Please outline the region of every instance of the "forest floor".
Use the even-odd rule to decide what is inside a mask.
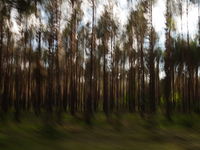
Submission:
[[[13,116],[10,114],[1,116],[0,127],[0,150],[53,150],[71,150],[75,149],[80,150],[127,150],[125,149],[137,150],[200,150],[200,116],[195,114],[187,115],[172,115],[172,122],[167,121],[164,115],[158,114],[152,117],[141,118],[139,114],[124,113],[119,115],[113,114],[108,118],[101,112],[94,114],[90,127],[80,118],[84,117],[79,113],[77,113],[76,118],[72,116],[68,113],[61,116],[59,120],[54,113],[52,116],[46,115],[41,115],[40,117],[36,117],[34,113],[28,112],[24,112],[20,114],[20,123],[13,121]]]

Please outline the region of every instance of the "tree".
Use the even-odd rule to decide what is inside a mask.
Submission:
[[[152,113],[155,113],[156,109],[155,111],[155,77],[154,62],[154,58],[153,43],[153,32],[152,17],[152,9],[153,5],[152,2],[153,4],[152,0],[149,0],[149,5],[150,21],[150,41],[149,39],[150,45],[149,43],[150,48],[149,46],[150,52],[149,50],[150,54],[149,62],[150,70],[150,75],[149,88],[149,92],[150,98],[149,96],[150,105],[150,109]]]
[[[191,80],[191,73],[190,58],[190,48],[189,39],[189,35],[188,20],[188,10],[189,0],[187,0],[186,15],[187,13],[187,49],[188,55],[187,53],[188,59],[188,72],[189,76],[188,81],[188,109],[190,113],[191,109],[191,105],[190,94],[191,90],[190,92]]]
[[[140,42],[140,46],[141,50],[140,51],[141,55],[140,53],[141,61],[140,59],[141,67],[141,77],[142,75],[141,80],[141,116],[143,116],[145,111],[145,92],[144,75],[144,61],[143,56],[144,58],[143,54],[144,55],[143,49],[144,37],[147,27],[147,21],[145,17],[144,18],[144,13],[146,13],[146,11],[147,1],[141,1],[140,8],[138,14],[140,27],[138,28],[139,30]]]
[[[75,27],[76,13],[74,3],[77,3],[73,0],[71,0],[72,8],[71,24],[71,82],[70,80],[71,86],[70,84],[71,94],[71,114],[74,115],[74,98],[75,90],[74,86],[75,87],[74,83],[75,79],[74,74],[74,70],[72,68],[74,68],[75,62],[75,57],[74,59],[75,51],[75,29],[76,31]]]
[[[166,30],[165,37],[166,35],[165,49],[166,47],[164,56],[165,62],[165,71],[166,75],[165,80],[165,88],[166,94],[165,92],[166,106],[166,116],[168,120],[171,120],[170,111],[170,95],[171,91],[170,80],[171,82],[170,75],[170,70],[171,72],[170,63],[170,54],[171,56],[170,47],[170,11],[169,13],[170,7],[170,0],[167,0],[166,5],[166,27],[165,32]]]

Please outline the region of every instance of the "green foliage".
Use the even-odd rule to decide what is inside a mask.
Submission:
[[[160,104],[163,108],[164,107],[166,102],[163,94],[160,99]]]
[[[41,117],[36,117],[33,112],[22,113],[21,124],[13,122],[9,117],[7,125],[0,123],[0,145],[2,150],[11,149],[28,149],[32,150],[36,149],[40,150],[45,149],[53,150],[54,149],[120,149],[140,149],[146,149],[147,146],[150,149],[160,149],[164,150],[171,149],[187,149],[188,145],[192,149],[199,149],[198,140],[200,135],[197,131],[199,124],[199,115],[188,116],[190,115],[172,115],[173,122],[169,122],[163,115],[159,114],[151,116],[147,116],[145,121],[137,114],[126,113],[122,114],[113,113],[107,118],[103,112],[97,112],[92,120],[93,128],[86,128],[82,121],[68,114],[63,115],[63,125],[59,126],[56,122],[56,114],[48,115],[44,115]]]
[[[182,118],[181,119],[180,124],[181,126],[190,128],[194,126],[195,122],[195,120],[190,116],[186,116]]]

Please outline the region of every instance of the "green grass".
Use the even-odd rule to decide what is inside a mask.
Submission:
[[[78,112],[79,119],[75,118],[68,114],[62,114],[61,119],[62,117],[61,125],[58,125],[58,120],[55,113],[50,116],[44,114],[37,118],[32,112],[22,112],[20,119],[20,123],[15,122],[13,118],[12,113],[4,116],[3,119],[0,123],[0,150],[22,150],[20,149],[29,150],[50,150],[59,149],[68,150],[72,149],[85,150],[101,150],[99,149],[108,150],[124,150],[128,149],[141,150],[145,149],[160,150],[179,150],[200,149],[200,118],[197,114],[187,115],[173,115],[172,122],[168,122],[164,116],[160,114],[145,119],[147,120],[142,119],[138,114],[131,114],[127,113],[117,116],[113,114],[106,118],[104,114],[99,112],[93,116],[92,124],[89,128],[84,121],[79,118],[83,118],[82,114]]]

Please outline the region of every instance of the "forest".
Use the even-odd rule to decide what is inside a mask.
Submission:
[[[0,149],[44,149],[149,149],[200,149],[200,97],[199,93],[200,39],[200,0],[166,0],[162,3],[165,5],[164,15],[165,19],[163,33],[156,31],[155,21],[157,22],[154,11],[160,0],[49,0],[0,0]],[[191,34],[189,23],[189,15],[194,7],[199,10],[196,16],[196,32]],[[122,1],[126,2],[126,21],[122,22]]]

